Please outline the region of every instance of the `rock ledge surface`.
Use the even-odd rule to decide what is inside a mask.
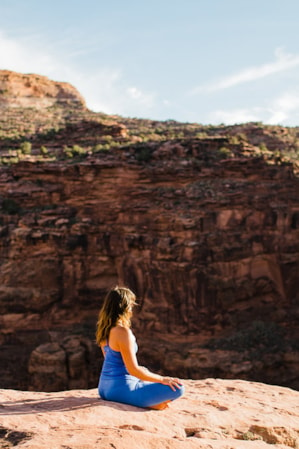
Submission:
[[[47,447],[54,449],[89,449],[93,448],[136,449],[179,449],[188,447],[188,449],[240,449],[251,448],[258,449],[274,447],[283,449],[299,447],[299,392],[286,388],[239,380],[206,379],[201,381],[185,380],[186,392],[184,397],[173,403],[165,411],[156,411],[136,408],[127,405],[104,401],[98,398],[96,389],[64,391],[55,393],[27,392],[12,390],[0,390],[0,413],[1,417],[0,434],[0,448],[18,447],[36,449]]]

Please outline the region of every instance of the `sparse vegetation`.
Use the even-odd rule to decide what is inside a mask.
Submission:
[[[262,437],[258,435],[255,434],[249,430],[248,431],[243,433],[240,438],[241,439],[247,441],[262,440]]]
[[[47,148],[45,147],[47,146],[42,145],[40,149],[41,153],[41,154],[45,156],[46,154],[47,156],[49,152]]]
[[[250,123],[231,126],[220,125],[216,126],[193,123],[181,123],[174,120],[159,121],[111,116],[69,106],[62,107],[56,104],[46,109],[38,110],[31,108],[16,108],[9,110],[0,117],[0,165],[7,165],[14,164],[27,158],[32,161],[75,160],[79,158],[116,151],[120,147],[135,147],[138,143],[146,146],[152,143],[162,143],[166,141],[173,141],[188,142],[191,147],[195,141],[206,141],[201,143],[206,146],[206,155],[201,157],[203,165],[209,166],[224,158],[243,157],[248,158],[262,156],[267,163],[282,165],[290,163],[294,164],[295,172],[299,172],[299,133],[298,128],[285,128],[278,126],[263,125],[262,123]],[[148,163],[152,162],[151,151],[144,149],[135,153],[136,162]],[[210,141],[217,138],[225,140],[217,149],[211,149]],[[195,156],[194,164],[200,160]],[[8,154],[9,150],[16,152]]]
[[[110,146],[109,144],[98,144],[93,147],[92,152],[96,153],[99,152],[104,152],[109,151],[111,147]]]
[[[78,145],[73,145],[72,147],[64,146],[63,151],[66,157],[69,158],[73,158],[73,157],[86,155],[86,150],[80,146]]]
[[[262,354],[285,350],[286,345],[287,343],[284,337],[284,331],[276,324],[271,322],[255,321],[246,328],[240,330],[230,336],[225,338],[213,339],[206,343],[205,347],[211,349],[233,350],[239,352],[248,351],[251,355],[252,358],[257,358]]]
[[[221,147],[219,150],[219,153],[222,158],[229,158],[233,156],[233,154],[231,150],[229,148],[225,147]]]
[[[150,147],[146,146],[138,146],[136,149],[135,157],[138,162],[149,162],[152,156],[152,150]]]
[[[32,148],[32,144],[30,142],[26,141],[20,144],[20,149],[23,154],[27,155],[31,154]]]
[[[12,199],[8,198],[6,198],[2,200],[2,204],[1,207],[3,212],[12,215],[17,214],[21,211],[21,207],[20,206],[17,202]]]
[[[268,152],[268,149],[265,143],[261,143],[259,146],[260,151],[263,152]]]

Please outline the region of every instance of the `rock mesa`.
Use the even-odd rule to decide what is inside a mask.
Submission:
[[[46,108],[55,104],[67,106],[68,105],[75,105],[80,108],[85,108],[85,101],[79,93],[71,84],[64,82],[57,82],[50,80],[44,76],[33,74],[22,74],[5,70],[0,71],[0,109],[20,107],[26,108],[31,107],[39,109]]]

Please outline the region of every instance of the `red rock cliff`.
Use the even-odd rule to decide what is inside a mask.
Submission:
[[[199,349],[198,344],[208,338],[236,329],[240,331],[254,321],[287,323],[291,328],[297,312],[298,288],[298,182],[290,168],[268,166],[261,160],[224,162],[210,168],[201,168],[186,159],[171,159],[166,162],[157,157],[162,148],[158,146],[155,162],[142,166],[130,159],[121,161],[121,154],[69,165],[62,164],[40,165],[25,162],[1,173],[2,204],[1,251],[1,326],[4,343],[8,344],[13,334],[21,346],[25,330],[31,332],[32,349],[40,341],[53,341],[52,331],[64,331],[66,327],[79,334],[84,326],[93,329],[97,312],[107,288],[116,283],[123,283],[135,290],[139,299],[136,325],[144,340],[158,338],[160,344],[147,351],[154,364],[162,360],[165,368],[178,370],[187,377],[204,375],[213,366],[206,349]],[[252,355],[246,352],[238,355],[239,370],[258,370],[250,359]],[[279,376],[289,378],[292,361],[291,355],[289,362],[279,359]],[[220,353],[227,359],[224,367],[215,360],[219,374],[224,375],[231,371],[229,354]],[[270,366],[286,349],[282,346],[270,356]],[[168,343],[174,349],[164,352]]]
[[[251,143],[231,144],[227,136],[185,137],[170,140],[135,143],[128,140],[125,126],[116,125],[89,125],[90,113],[83,126],[67,126],[66,119],[51,136],[50,144],[62,150],[63,143],[84,143],[84,130],[89,133],[86,152],[73,159],[40,159],[37,152],[19,163],[2,165],[0,172],[1,237],[0,248],[0,311],[1,375],[4,387],[50,390],[93,387],[96,383],[101,357],[94,343],[94,330],[98,311],[107,289],[120,282],[133,289],[139,298],[133,327],[140,343],[140,361],[154,369],[183,377],[236,377],[298,387],[299,358],[298,354],[299,182],[293,167],[277,156],[269,161],[263,154],[257,155]],[[123,145],[93,151],[92,142],[96,143],[109,132]],[[35,152],[49,134],[36,134],[33,127],[30,136]],[[2,141],[2,148],[19,140],[10,138]],[[83,123],[81,116],[72,122]],[[276,134],[270,142],[278,141]]]
[[[45,108],[55,104],[66,105],[75,105],[81,108],[85,108],[85,101],[76,89],[68,83],[64,82],[57,82],[50,80],[44,76],[33,74],[22,74],[5,70],[0,70],[0,108],[24,107]]]

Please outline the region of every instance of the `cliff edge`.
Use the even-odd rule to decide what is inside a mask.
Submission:
[[[36,449],[47,447],[54,449],[89,449],[93,448],[136,449],[182,449],[188,447],[188,449],[234,449],[299,448],[299,392],[286,388],[239,380],[210,379],[199,381],[185,380],[186,396],[172,403],[165,411],[155,411],[99,400],[96,389],[64,391],[53,393],[29,392],[9,390],[0,390],[1,406],[0,447],[18,447]]]
[[[80,108],[85,108],[85,101],[78,91],[71,84],[64,82],[59,82],[53,81],[44,76],[33,74],[23,74],[5,70],[0,70],[0,109],[20,107],[28,108],[29,107],[40,109],[46,108],[55,104],[64,105],[75,105]]]
[[[213,377],[229,379],[238,378],[299,389],[299,283],[299,129],[251,123],[233,126],[207,126],[170,120],[163,122],[106,115],[84,109],[84,100],[72,86],[39,76],[0,71],[0,248],[0,367],[1,387],[21,390],[56,391],[92,388],[96,384],[101,356],[94,342],[96,318],[107,289],[116,284],[125,284],[139,297],[132,327],[140,345],[139,361],[155,371],[185,378],[199,379]]]

